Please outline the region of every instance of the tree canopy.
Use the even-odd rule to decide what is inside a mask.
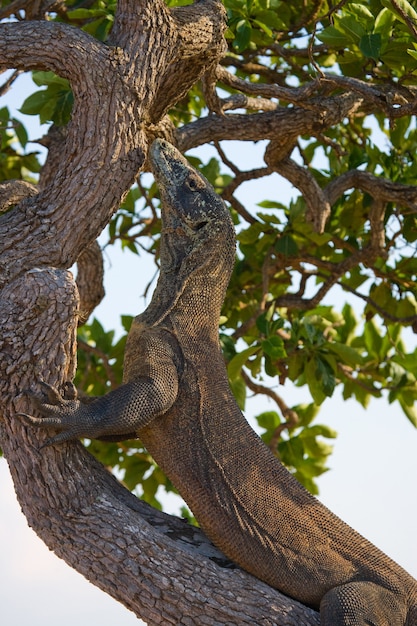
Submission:
[[[417,329],[416,275],[417,149],[417,12],[407,0],[343,0],[336,4],[322,0],[223,0],[228,19],[224,45],[210,30],[208,20],[200,26],[208,39],[194,55],[172,63],[165,83],[140,120],[135,99],[126,100],[123,114],[130,123],[125,138],[142,133],[148,145],[154,136],[164,136],[185,152],[210,143],[213,157],[190,157],[230,206],[238,235],[237,260],[219,329],[231,386],[242,410],[248,392],[271,397],[275,408],[256,417],[264,441],[311,491],[317,492],[316,477],[325,471],[334,431],[317,422],[321,406],[340,388],[345,399],[353,398],[365,408],[373,397],[399,403],[406,417],[417,427],[417,350],[413,336]],[[1,0],[0,15],[7,33],[0,51],[0,68],[18,68],[0,85],[0,95],[11,88],[21,72],[33,69],[34,90],[20,110],[52,125],[42,142],[50,152],[43,168],[20,120],[11,117],[7,108],[0,108],[1,141],[0,178],[5,182],[0,188],[5,220],[11,219],[18,202],[29,203],[43,194],[58,171],[62,179],[77,172],[77,158],[65,169],[74,121],[83,106],[98,111],[101,95],[111,90],[110,69],[122,59],[124,16],[136,11],[138,31],[149,17],[139,1],[134,11],[129,0],[82,0],[52,1]],[[105,330],[92,311],[102,297],[102,262],[99,247],[90,243],[106,226],[106,247],[119,243],[127,254],[153,255],[157,269],[160,226],[158,190],[149,178],[137,174],[148,169],[145,157],[138,146],[132,150],[132,173],[121,176],[106,215],[84,228],[78,249],[50,265],[68,266],[77,259],[82,321],[78,331],[77,388],[89,395],[100,395],[121,383],[125,338]],[[114,468],[130,490],[137,488],[145,500],[159,508],[158,488],[174,489],[138,440],[123,443],[85,442],[89,450],[105,465]],[[61,31],[74,64],[81,63],[77,78],[50,50],[44,59],[29,51],[26,55],[8,38],[17,22],[23,36],[39,37],[48,51],[50,34]],[[113,158],[110,150],[124,146],[102,139],[99,118],[95,137],[84,137],[84,147],[99,162],[87,184],[106,192],[99,164]],[[244,171],[230,156],[228,141],[261,142],[264,162]],[[176,46],[189,46],[193,31],[187,29],[191,2],[171,0],[165,3],[183,29]],[[307,388],[312,401],[291,407],[286,400],[286,383]],[[104,60],[104,72],[85,72],[77,46]],[[245,186],[253,181],[268,181],[268,185],[258,185],[257,205],[245,204]],[[283,177],[297,190],[289,202],[283,201],[279,188]],[[8,241],[4,241],[0,276],[9,279]],[[106,59],[100,42],[106,42],[115,53]],[[206,1],[208,12],[220,12],[217,2]],[[132,319],[125,315],[121,321],[127,333]],[[207,50],[210,37],[215,40],[213,57]],[[74,206],[85,193],[80,183]],[[139,85],[143,77],[132,73],[132,81]],[[92,215],[97,205],[88,200]],[[16,273],[26,266],[23,260]]]

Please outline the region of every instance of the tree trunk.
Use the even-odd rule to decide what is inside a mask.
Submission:
[[[218,0],[202,0],[191,6],[169,10],[161,0],[120,0],[109,45],[102,44],[81,31],[59,23],[35,21],[0,24],[0,68],[52,70],[70,81],[75,97],[73,116],[59,150],[48,163],[48,173],[37,190],[20,184],[2,190],[3,207],[20,202],[0,218],[0,354],[0,442],[9,464],[18,499],[31,527],[58,556],[150,624],[318,624],[317,614],[280,594],[229,563],[200,532],[181,521],[152,510],[123,488],[78,442],[39,450],[46,434],[25,426],[13,414],[33,411],[26,391],[38,391],[41,380],[58,387],[74,377],[76,330],[81,310],[77,287],[68,268],[90,246],[117,209],[145,161],[148,144],[156,134],[166,132],[161,121],[166,111],[206,72],[212,72],[224,52],[224,9]]]

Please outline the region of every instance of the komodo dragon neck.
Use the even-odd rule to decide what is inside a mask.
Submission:
[[[162,151],[156,142],[153,148],[153,166],[159,186],[162,203],[162,225],[160,253],[160,274],[151,302],[145,311],[138,317],[138,321],[151,327],[160,324],[169,317],[177,323],[179,334],[182,326],[193,319],[195,326],[199,326],[210,336],[218,338],[218,321],[235,260],[235,235],[232,220],[219,197],[215,206],[211,201],[214,190],[205,183],[202,187],[202,179],[173,147],[166,143]]]

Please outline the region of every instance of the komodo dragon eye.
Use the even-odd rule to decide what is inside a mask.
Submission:
[[[192,191],[196,191],[199,187],[198,182],[195,177],[191,177],[187,179],[185,185]]]
[[[195,225],[194,230],[198,231],[205,227],[208,223],[208,221],[201,221]]]

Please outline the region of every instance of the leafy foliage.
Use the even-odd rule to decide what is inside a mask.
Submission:
[[[26,99],[20,110],[23,113],[29,115],[38,115],[40,123],[53,122],[59,126],[67,124],[70,120],[73,101],[73,96],[68,81],[55,75],[51,72],[39,72],[32,72],[32,78],[36,85],[41,86],[46,86],[46,88],[35,92]]]
[[[31,182],[35,181],[33,174],[38,173],[41,167],[36,152],[24,152],[28,142],[28,136],[26,130],[20,121],[10,116],[10,112],[6,106],[0,109],[0,139],[1,143],[0,152],[0,180],[17,179],[24,179]]]
[[[226,155],[227,143],[215,144],[215,156],[205,160],[189,157],[230,204],[238,235],[238,258],[221,319],[221,339],[232,389],[240,406],[244,408],[247,391],[267,395],[276,402],[276,408],[255,417],[265,442],[312,492],[317,492],[316,478],[325,470],[335,432],[315,421],[321,405],[340,387],[345,399],[352,398],[366,408],[371,398],[387,397],[390,402],[398,402],[409,420],[417,427],[417,352],[414,335],[417,329],[417,299],[416,210],[397,195],[379,202],[364,185],[352,184],[333,199],[325,227],[320,233],[307,218],[312,200],[307,193],[294,195],[287,203],[280,196],[264,197],[262,182],[256,207],[238,199],[238,185],[279,171],[279,165],[244,172]],[[225,0],[228,17],[226,36],[229,48],[223,64],[232,77],[264,91],[246,110],[265,110],[265,99],[285,113],[299,107],[294,90],[312,84],[312,77],[322,80],[323,93],[316,92],[301,103],[306,113],[317,110],[318,120],[324,106],[338,107],[340,93],[357,96],[357,105],[328,126],[318,121],[312,132],[299,134],[286,150],[311,187],[330,194],[338,180],[356,170],[373,180],[411,187],[417,178],[417,130],[411,106],[401,106],[417,85],[417,12],[407,0],[362,0],[338,3],[334,8],[326,1]],[[118,241],[131,253],[148,252],[158,258],[159,202],[157,187],[148,178],[139,180],[108,227],[109,246]],[[81,329],[77,385],[90,395],[100,395],[121,382],[124,341],[105,331],[96,319]],[[90,450],[149,502],[156,505],[160,486],[169,492],[173,487],[138,441],[119,444],[88,442]],[[73,97],[67,81],[48,72],[34,72],[34,82],[40,87],[23,104],[22,111],[61,126],[69,122]],[[24,127],[1,108],[2,143],[0,161],[2,178],[27,178],[39,169],[34,153],[24,154],[26,139]],[[88,2],[66,1],[67,11],[51,15],[51,19],[63,20],[105,41],[111,27],[116,0]],[[171,120],[180,131],[208,113],[202,85],[196,85],[170,113]],[[311,403],[289,407],[284,400],[286,383],[309,389]],[[238,87],[223,80],[219,92],[230,105]],[[281,87],[283,96],[266,96],[269,86]],[[272,377],[280,385],[278,394],[263,382]],[[169,6],[190,4],[171,0]],[[122,320],[126,331],[130,320]]]

